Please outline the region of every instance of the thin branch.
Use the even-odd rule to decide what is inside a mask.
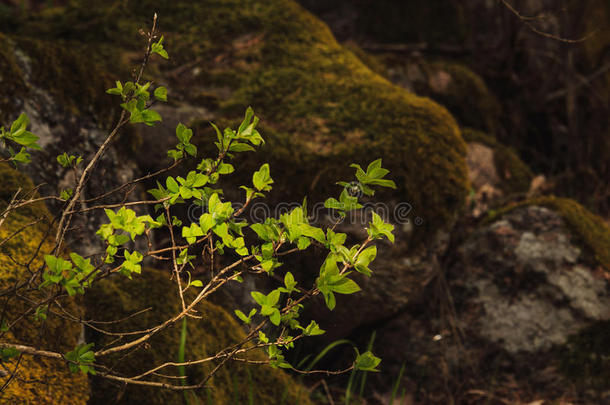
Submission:
[[[545,37],[550,38],[562,42],[575,44],[576,43],[580,43],[585,41],[597,33],[598,30],[596,29],[582,37],[578,39],[572,39],[564,38],[554,34],[540,30],[533,25],[530,21],[536,19],[535,17],[530,17],[522,15],[519,11],[514,8],[507,0],[499,0],[508,10],[522,21],[529,29],[535,33]]]

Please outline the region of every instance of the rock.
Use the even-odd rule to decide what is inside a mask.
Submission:
[[[486,184],[496,190],[496,196],[515,194],[523,194],[528,192],[534,176],[531,169],[522,161],[514,149],[504,145],[495,138],[483,132],[468,128],[462,128],[462,135],[469,145],[469,174],[472,186],[477,191]]]
[[[119,276],[98,283],[86,296],[87,316],[100,321],[121,319],[148,307],[152,309],[130,319],[129,330],[141,330],[156,326],[170,317],[180,312],[181,304],[169,272],[146,268],[132,280]],[[231,402],[238,398],[246,399],[251,391],[254,403],[277,403],[284,397],[285,404],[299,403],[305,405],[311,404],[305,388],[279,369],[264,365],[246,366],[239,362],[229,362],[217,372],[209,384],[212,388],[196,393],[202,403],[210,402],[222,404]],[[185,360],[205,358],[237,342],[245,336],[235,317],[224,309],[207,301],[195,307],[203,318],[188,318]],[[103,364],[113,365],[116,373],[131,376],[136,375],[164,362],[177,360],[180,338],[180,325],[173,325],[153,338],[145,345],[130,353],[122,353],[99,359]],[[177,391],[161,390],[139,386],[129,386],[123,391],[123,386],[104,379],[97,378],[92,380],[92,396],[90,404],[105,404],[116,399],[118,394],[126,404],[182,404],[184,400],[183,393]],[[210,372],[217,363],[210,362],[185,368],[189,383],[197,383]],[[109,336],[90,330],[90,337],[97,347],[103,347],[115,340],[115,336]],[[125,329],[125,325],[117,323],[100,326],[115,333]],[[250,360],[264,360],[266,356],[257,350],[250,353]],[[187,298],[194,298],[194,294],[188,293]]]
[[[31,177],[36,184],[41,184],[40,192],[44,195],[59,195],[62,190],[75,187],[74,174],[71,170],[62,168],[57,162],[56,157],[66,151],[70,155],[81,156],[86,160],[91,159],[108,134],[113,121],[112,117],[118,110],[105,90],[112,82],[107,74],[75,49],[34,39],[8,37],[0,34],[0,38],[5,45],[0,60],[0,67],[5,74],[0,77],[0,83],[16,87],[12,97],[15,102],[0,110],[0,122],[6,126],[22,112],[27,113],[31,124],[30,131],[40,137],[39,143],[44,150],[32,152],[32,162],[19,168]],[[127,130],[114,147],[109,148],[98,164],[98,168],[89,179],[83,193],[85,199],[97,196],[137,176],[138,172],[135,163],[126,158],[131,155],[131,147],[136,144],[137,133]],[[72,224],[78,228],[69,235],[68,243],[73,250],[85,255],[101,250],[102,245],[95,232],[104,218],[97,211],[75,216]],[[49,209],[55,213],[61,205],[51,200]],[[111,202],[108,198],[99,202]],[[133,194],[126,199],[133,200]],[[135,195],[141,190],[135,189]]]
[[[498,211],[461,242],[455,242],[430,283],[421,282],[421,296],[411,295],[411,300],[397,315],[376,324],[377,338],[374,348],[384,360],[382,374],[371,379],[371,384],[382,392],[391,392],[391,386],[404,361],[405,367],[404,383],[413,388],[412,393],[424,402],[446,402],[434,394],[447,390],[444,381],[452,381],[459,374],[463,390],[478,389],[510,397],[509,393],[500,393],[507,381],[518,390],[533,393],[526,398],[560,398],[567,394],[599,404],[602,392],[607,391],[610,366],[607,360],[607,344],[610,316],[608,256],[610,243],[610,230],[603,219],[592,214],[573,201],[554,197],[543,197],[519,203]],[[366,330],[360,330],[356,337],[362,346],[366,343]]]
[[[393,56],[386,56],[384,60],[387,67],[387,75],[391,81],[419,95],[429,97],[447,107],[456,118],[461,127],[471,127],[494,134],[498,127],[499,116],[501,111],[500,104],[481,77],[464,64],[440,61],[430,62],[418,55],[405,57]]]
[[[476,142],[468,143],[467,163],[469,168],[469,177],[470,183],[475,189],[479,189],[485,185],[493,187],[499,185],[500,179],[496,171],[494,160],[494,153],[491,148],[482,144]]]
[[[464,261],[460,264],[466,288],[473,290],[472,302],[481,307],[479,323],[482,336],[498,344],[509,352],[529,351],[533,352],[565,343],[569,336],[594,321],[610,319],[610,301],[607,297],[607,281],[597,277],[595,270],[582,260],[581,253],[561,216],[544,207],[526,206],[512,211],[474,233],[461,250]]]

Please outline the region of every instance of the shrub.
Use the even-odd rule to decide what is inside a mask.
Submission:
[[[33,246],[17,259],[0,261],[16,277],[3,285],[2,295],[7,301],[19,300],[26,305],[17,306],[5,304],[1,316],[0,353],[10,372],[3,389],[19,376],[19,365],[22,357],[39,357],[65,363],[70,371],[124,384],[184,391],[207,388],[209,380],[231,361],[296,370],[283,356],[299,339],[324,333],[315,320],[301,325],[299,314],[305,301],[320,294],[331,311],[336,305],[336,294],[353,294],[361,289],[351,276],[354,271],[373,276],[369,267],[377,252],[374,242],[379,239],[394,241],[393,226],[374,213],[366,229],[366,239],[355,245],[346,245],[346,234],[335,232],[335,227],[348,213],[362,208],[358,195],[373,196],[375,187],[395,187],[380,159],[374,161],[365,169],[354,163],[356,181],[339,182],[343,189],[338,197],[326,199],[325,207],[335,213],[337,220],[329,226],[319,227],[309,222],[306,201],[277,218],[269,218],[263,223],[250,223],[244,217],[250,203],[270,192],[273,184],[270,166],[265,162],[252,176],[252,184],[241,185],[245,197],[239,208],[224,199],[218,181],[235,170],[230,160],[237,154],[253,151],[265,141],[257,129],[259,120],[249,107],[238,129],[214,127],[218,156],[199,159],[196,168],[181,176],[163,176],[186,161],[198,158],[198,150],[193,141],[194,131],[181,123],[176,128],[177,145],[167,153],[174,162],[165,169],[128,182],[100,196],[89,198],[85,207],[83,196],[85,186],[95,171],[100,159],[121,131],[129,125],[143,124],[153,126],[163,119],[153,108],[156,103],[167,102],[167,88],[143,81],[143,74],[150,57],[169,58],[163,38],[155,33],[156,14],[152,28],[148,34],[144,60],[131,81],[117,83],[106,92],[120,98],[122,111],[115,126],[90,160],[64,153],[57,157],[57,164],[75,171],[75,186],[62,190],[58,195],[40,196],[15,184],[1,194],[6,201],[0,212],[0,229],[15,220],[26,207],[39,207],[43,201],[54,200],[62,205],[56,216],[47,214],[33,223],[13,228],[0,243],[8,248],[20,238]],[[199,357],[184,361],[185,338],[181,338],[180,359],[158,359],[139,375],[120,375],[104,359],[118,359],[155,342],[156,338],[175,325],[197,322],[201,315],[199,311],[213,293],[233,282],[239,283],[246,274],[282,280],[272,291],[250,291],[256,306],[233,310],[248,332],[237,334],[238,340],[206,357],[196,350]],[[80,297],[99,284],[124,277],[138,284],[149,278],[141,274],[152,271],[142,267],[145,261],[170,262],[177,305],[167,307],[162,320],[138,330],[122,330],[115,327],[121,320],[83,321],[78,308]],[[77,327],[82,324],[100,334],[113,338],[104,347],[96,348],[92,342],[73,342],[69,350],[52,349],[58,346],[43,340],[20,340],[16,332],[24,327],[45,329],[50,319],[58,319]],[[94,210],[104,210],[108,221],[96,231],[105,250],[85,257],[69,249],[66,241],[73,217]],[[29,118],[23,113],[6,129],[1,127],[2,161],[17,165],[30,163],[32,150],[40,149],[37,136],[28,131]],[[282,257],[305,250],[315,245],[327,252],[313,286],[302,285],[291,272],[282,270]],[[157,179],[157,187],[148,191],[153,199],[102,205],[101,198],[119,194],[128,187],[151,179]],[[369,351],[357,354],[354,364],[339,372],[354,370],[375,371],[380,360]],[[203,214],[190,223],[184,223],[173,214],[185,204],[200,204]],[[154,233],[167,234],[171,241],[169,247],[157,248],[152,243]],[[196,278],[188,271],[201,261],[211,266],[204,276]],[[206,365],[198,369],[196,381],[188,381],[185,369]],[[33,233],[27,230],[44,220],[46,226]],[[221,256],[230,263],[219,267],[215,257]],[[143,316],[140,310],[128,316],[135,319]],[[261,360],[260,351],[267,353]]]

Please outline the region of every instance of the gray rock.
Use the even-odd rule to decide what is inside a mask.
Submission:
[[[477,323],[478,332],[485,338],[500,345],[508,351],[514,353],[520,351],[533,352],[566,342],[568,336],[594,321],[610,319],[610,300],[607,295],[608,286],[606,281],[595,277],[594,270],[583,263],[581,249],[574,245],[571,234],[558,214],[543,207],[530,206],[516,209],[474,233],[461,249],[462,266],[466,284],[474,294],[472,300],[481,310]]]

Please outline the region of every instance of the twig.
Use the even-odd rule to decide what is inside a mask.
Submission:
[[[597,33],[597,29],[582,37],[578,39],[570,39],[561,37],[557,35],[553,34],[540,30],[533,25],[530,21],[536,18],[524,16],[517,10],[506,0],[499,0],[509,11],[517,17],[532,31],[542,36],[556,40],[561,42],[570,43],[579,43],[585,41]]]

